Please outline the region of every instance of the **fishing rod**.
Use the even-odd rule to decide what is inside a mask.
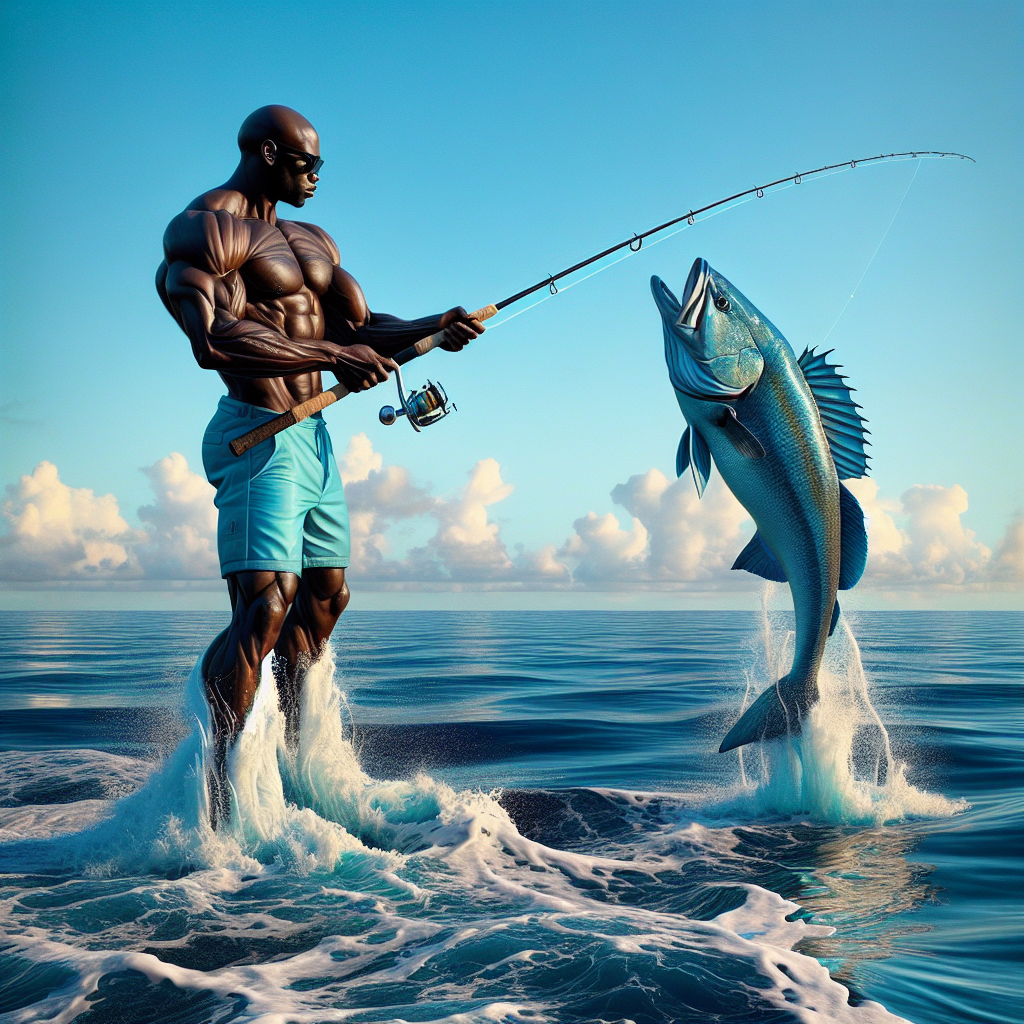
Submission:
[[[470,318],[481,322],[491,318],[503,309],[546,287],[552,296],[559,292],[556,282],[627,247],[633,253],[640,252],[645,239],[683,222],[690,226],[702,214],[749,196],[764,197],[767,192],[789,183],[799,185],[805,179],[830,172],[838,173],[865,165],[902,159],[953,158],[975,162],[973,158],[960,153],[939,151],[908,151],[846,161],[801,172],[739,192],[665,222],[603,250],[496,303],[481,308],[470,314]],[[406,392],[400,368],[396,376],[400,409],[385,405],[378,416],[385,425],[392,424],[405,415],[416,432],[436,422],[456,409],[439,383],[428,382],[422,389]],[[238,456],[258,444],[352,393],[344,385],[338,384],[230,442],[230,450]],[[441,345],[445,332],[440,331],[399,352],[394,358],[399,367]]]

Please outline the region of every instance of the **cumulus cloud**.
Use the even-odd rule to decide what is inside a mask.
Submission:
[[[393,466],[384,467],[382,455],[373,451],[372,443],[364,432],[353,436],[339,462],[350,518],[352,553],[350,568],[352,573],[372,578],[394,577],[396,566],[387,560],[391,547],[387,535],[388,529],[400,521],[415,519],[432,510],[437,501],[426,489],[413,483],[405,467]]]
[[[512,493],[513,486],[502,481],[498,462],[493,457],[478,461],[470,472],[468,483],[460,495],[452,500],[437,502],[432,512],[438,522],[437,532],[427,545],[426,553],[452,577],[462,579],[492,579],[506,574],[514,567],[499,533],[499,525],[489,519],[488,507],[502,501]]]
[[[610,499],[630,513],[631,527],[624,530],[613,513],[590,513],[574,522],[574,533],[558,552],[572,568],[574,579],[582,585],[597,589],[606,586],[675,587],[700,582],[703,588],[714,586],[742,586],[746,581],[730,577],[726,572],[745,542],[743,527],[750,517],[719,478],[713,477],[702,499],[698,497],[689,475],[672,481],[655,468],[614,487]]]
[[[145,524],[146,536],[135,548],[146,577],[162,579],[206,579],[220,576],[216,537],[217,515],[213,500],[215,491],[205,478],[190,469],[184,456],[175,452],[141,471],[147,476],[156,497],[155,503],[138,508],[138,517]]]
[[[885,586],[926,585],[941,589],[957,588],[980,589],[996,584],[1024,581],[1024,516],[1018,515],[1010,525],[995,555],[961,522],[961,516],[968,511],[968,495],[961,486],[915,485],[906,490],[898,500],[882,498],[876,481],[865,478],[846,482],[860,502],[868,522],[869,554],[862,586]]]
[[[130,549],[139,536],[121,516],[116,498],[111,494],[97,496],[91,489],[70,487],[60,480],[57,467],[52,462],[44,461],[39,463],[31,475],[23,475],[17,484],[7,486],[3,513],[9,531],[0,540],[0,574],[4,579],[17,581],[121,578],[137,574],[137,564]]]
[[[9,488],[3,510],[8,532],[0,538],[0,578],[11,581],[201,579],[219,576],[216,554],[216,511],[213,505],[213,488],[201,477],[190,470],[182,454],[174,453],[142,471],[149,479],[156,501],[137,510],[143,529],[131,528],[122,516],[114,494],[98,496],[90,489],[70,487],[61,480],[56,465],[45,461]]]
[[[629,530],[623,530],[617,518],[612,512],[599,515],[590,510],[587,515],[574,521],[574,534],[562,546],[557,554],[574,565],[574,578],[582,583],[605,582],[635,577],[646,564],[649,535],[642,523],[634,516]]]
[[[383,464],[383,456],[379,453],[375,452],[371,440],[362,432],[351,437],[344,453],[338,461],[339,469],[343,483],[346,487],[351,483],[367,480],[371,472],[379,472]]]
[[[1019,511],[1014,517],[996,551],[991,574],[996,580],[1017,581],[1024,581],[1024,511]]]
[[[728,569],[754,530],[752,521],[716,473],[700,500],[689,477],[671,481],[656,468],[634,476],[612,488],[609,499],[622,513],[599,507],[576,519],[567,538],[529,550],[520,545],[510,552],[493,512],[514,490],[493,458],[482,459],[469,470],[467,484],[451,497],[438,497],[401,466],[387,465],[364,433],[353,435],[338,461],[350,510],[352,545],[351,574],[362,586],[456,588],[464,585],[503,589],[662,590],[755,588],[755,577]],[[0,539],[0,576],[8,581],[141,580],[199,580],[219,577],[213,488],[175,452],[144,469],[155,499],[137,510],[141,528],[132,528],[122,515],[115,497],[64,484],[52,462],[43,462],[8,489],[2,512],[8,529]],[[870,559],[860,587],[976,590],[1016,588],[1024,581],[1024,513],[1017,514],[993,553],[961,522],[969,501],[962,486],[913,485],[896,500],[882,495],[874,480],[847,481],[867,515]],[[402,554],[398,541],[428,524],[429,539]]]

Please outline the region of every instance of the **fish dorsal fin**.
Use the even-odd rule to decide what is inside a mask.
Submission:
[[[681,477],[689,464],[690,458],[689,454],[690,434],[690,429],[688,425],[681,438],[676,455],[676,470],[677,478]]]
[[[819,354],[813,349],[806,349],[797,361],[815,398],[823,428],[826,434],[839,479],[858,478],[866,474],[868,458],[864,446],[871,444],[866,439],[865,419],[859,413],[860,406],[852,400],[851,389],[845,382],[846,378],[838,373],[838,366],[828,363],[825,358],[832,350]]]
[[[764,542],[757,531],[738,556],[731,568],[745,570],[767,580],[780,583],[788,581],[785,571],[781,565]]]
[[[694,427],[689,427],[687,432],[690,436],[689,455],[689,462],[699,498],[703,495],[710,476],[711,468],[711,454],[707,443],[701,434]]]
[[[868,544],[863,511],[854,495],[840,482],[839,486],[841,529],[841,558],[838,588],[842,590],[851,589],[860,579],[865,569],[868,550]]]

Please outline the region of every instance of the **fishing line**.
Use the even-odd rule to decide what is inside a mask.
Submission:
[[[881,239],[875,249],[857,284],[836,319],[823,339],[821,345],[826,342],[851,302],[864,279],[896,219],[909,192],[915,181],[923,161],[918,160],[914,174]]]
[[[658,235],[659,242],[701,221],[752,200],[802,183],[805,179],[814,180],[858,166],[907,159],[920,160],[924,158],[952,158],[975,161],[964,154],[934,151],[914,151],[887,154],[818,167],[746,189],[676,217],[606,248],[508,297],[479,309],[473,316],[481,320],[488,320],[502,310],[546,288],[550,294],[492,326],[492,330],[523,312],[540,304],[560,292],[556,282],[566,278],[572,279],[566,290],[641,251],[647,238]],[[382,424],[392,424],[402,414],[417,431],[445,416],[454,409],[441,385],[429,382],[423,389],[406,393],[400,372],[395,368],[402,411],[390,406],[383,407],[379,413]],[[340,381],[336,386],[316,395],[231,441],[230,450],[237,458],[256,445],[332,404],[350,393]],[[395,355],[395,362],[400,366],[444,344],[444,332],[440,331],[421,339]],[[573,276],[588,266],[595,266],[595,270],[580,279]],[[623,255],[608,264],[602,261],[623,250]],[[675,226],[676,230],[667,235],[662,233]],[[903,204],[902,199],[893,220]]]
[[[538,300],[508,316],[494,324],[489,325],[487,329],[489,333],[523,313],[553,298],[558,294],[565,292],[604,271],[628,259],[652,248],[656,245],[668,240],[690,227],[719,215],[735,209],[744,204],[766,196],[773,195],[785,190],[796,187],[802,182],[790,181],[767,190],[763,190],[763,195],[759,196],[756,193],[748,195],[720,208],[701,216],[695,215],[694,220],[692,224],[685,220],[679,227],[672,231],[662,235],[651,242],[647,245],[636,250],[629,248],[620,256],[608,263],[603,264],[593,271],[555,291],[548,294],[544,295]],[[814,177],[808,177],[807,184],[816,183],[834,175],[839,174],[851,169],[849,164],[844,164],[837,168],[817,173]],[[921,165],[921,159],[918,158],[914,178]],[[897,158],[894,162],[904,162]],[[899,207],[896,212],[899,213]],[[858,290],[855,288],[854,293]]]
[[[523,309],[488,327],[488,331],[492,331],[522,313],[566,291],[629,258],[652,248],[656,245],[671,238],[690,227],[687,222],[683,225],[651,242],[645,249],[637,250],[627,250],[623,255],[561,288],[555,293],[550,293]],[[755,196],[751,196],[738,201],[734,204],[695,219],[694,224],[703,222],[753,200]],[[792,186],[787,185],[773,191],[779,191]]]

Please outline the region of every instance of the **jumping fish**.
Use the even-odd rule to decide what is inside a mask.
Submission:
[[[842,480],[866,474],[865,425],[844,378],[823,354],[807,349],[798,359],[782,334],[727,280],[698,257],[692,267],[680,302],[657,276],[650,282],[663,322],[666,361],[678,404],[688,424],[676,454],[677,477],[690,467],[699,495],[703,494],[714,461],[728,486],[754,519],[758,530],[731,566],[777,582],[789,582],[795,610],[796,642],[791,671],[763,692],[726,735],[719,751],[800,731],[801,719],[818,700],[818,672],[824,649],[840,614],[837,591],[854,587],[864,571],[868,550],[863,511]]]

